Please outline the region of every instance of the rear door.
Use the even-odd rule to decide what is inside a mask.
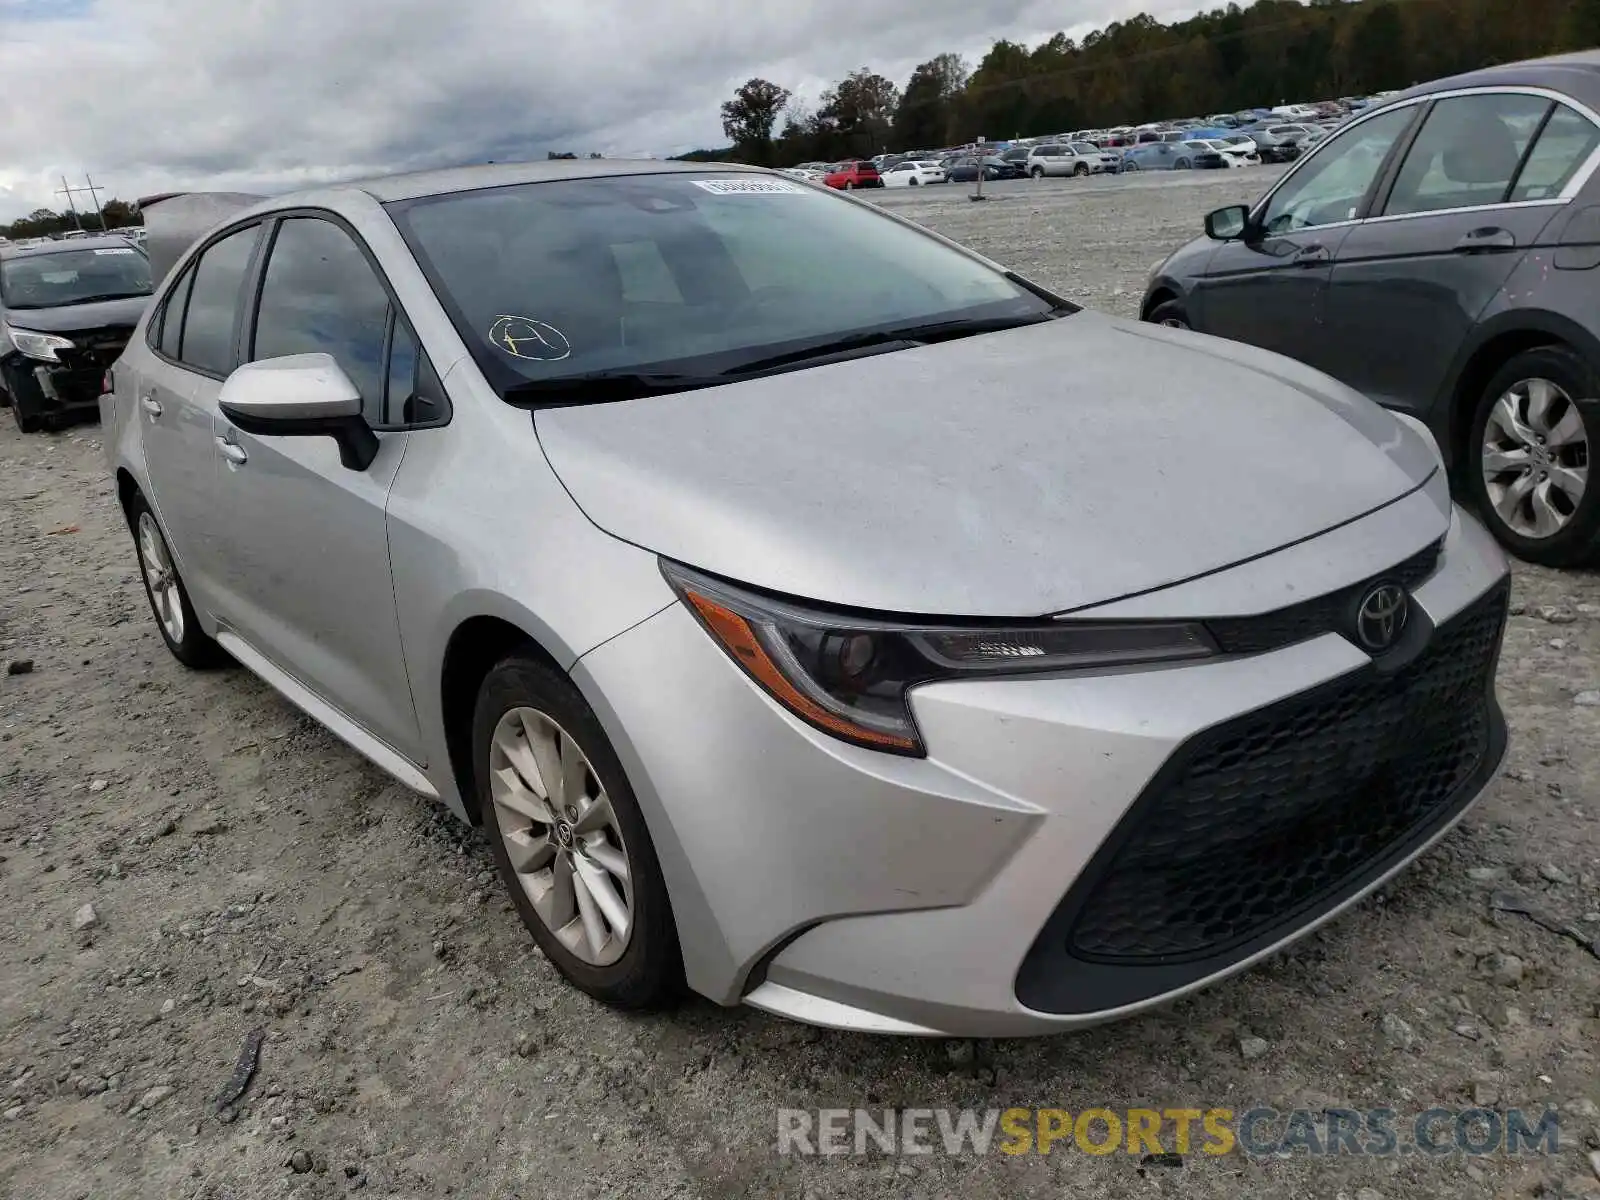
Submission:
[[[152,353],[136,384],[136,403],[148,481],[154,504],[194,601],[215,613],[218,536],[214,428],[220,384],[235,363],[236,329],[244,283],[260,240],[261,226],[252,224],[213,240],[191,263],[164,298],[158,320],[150,321],[147,334]]]
[[[1561,208],[1567,183],[1600,143],[1600,128],[1573,108],[1537,93],[1497,90],[1448,97],[1433,103],[1374,211],[1338,247],[1328,295],[1329,370],[1376,401],[1418,414],[1429,409],[1474,323]]]
[[[1381,114],[1348,129],[1290,171],[1252,214],[1250,230],[1243,239],[1221,243],[1189,301],[1189,315],[1196,329],[1263,347],[1321,367],[1328,358],[1324,334],[1324,309],[1334,258],[1379,184],[1383,170],[1418,111],[1408,106]]]

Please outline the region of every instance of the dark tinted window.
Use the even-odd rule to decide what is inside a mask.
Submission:
[[[419,356],[419,347],[414,335],[402,322],[397,321],[394,326],[386,369],[384,424],[391,425],[407,424],[417,419],[413,412],[413,399],[417,384]]]
[[[11,309],[41,309],[150,294],[152,286],[149,264],[143,252],[128,245],[110,244],[23,255],[0,261],[0,296]]]
[[[244,277],[260,232],[260,226],[252,226],[229,235],[204,251],[194,270],[183,328],[179,357],[187,364],[218,375],[225,375],[234,368],[234,330]]]
[[[1522,169],[1511,197],[1513,201],[1548,199],[1558,196],[1581,166],[1590,158],[1600,141],[1600,130],[1588,119],[1565,105],[1557,105]]]
[[[166,302],[158,347],[162,353],[174,359],[178,358],[186,304],[195,272],[187,270],[170,293]]]
[[[252,360],[323,351],[333,356],[361,392],[370,420],[382,420],[385,330],[388,318],[388,296],[363,253],[347,233],[328,221],[311,218],[292,218],[281,223],[267,262],[257,314]]]
[[[1051,144],[1038,146],[1037,151],[1039,155],[1053,157],[1062,155],[1062,149],[1059,145]]]
[[[1407,214],[1499,203],[1506,197],[1523,154],[1551,103],[1542,97],[1511,93],[1467,95],[1439,101],[1431,110],[1398,171],[1385,214]]]

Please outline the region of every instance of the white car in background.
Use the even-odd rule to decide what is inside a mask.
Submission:
[[[805,182],[821,185],[825,183],[825,172],[807,167],[782,168],[780,172]]]
[[[1190,139],[1183,144],[1198,150],[1210,150],[1219,153],[1229,168],[1239,168],[1252,165],[1251,159],[1247,154],[1239,152],[1240,148],[1222,139]],[[1258,155],[1254,161],[1259,162]]]
[[[946,182],[946,170],[939,162],[932,160],[906,160],[880,173],[885,187],[895,187],[914,186]]]

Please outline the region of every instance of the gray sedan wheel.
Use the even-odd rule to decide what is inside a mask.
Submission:
[[[233,661],[218,644],[202,630],[165,535],[152,509],[142,494],[135,494],[130,502],[127,515],[134,540],[142,579],[158,631],[173,656],[186,666],[201,669],[229,664]]]
[[[1467,482],[1488,525],[1505,546],[1520,557],[1553,566],[1574,565],[1594,558],[1600,529],[1600,487],[1591,487],[1588,475],[1594,433],[1579,402],[1600,395],[1600,375],[1572,350],[1551,345],[1517,355],[1489,382],[1475,412],[1470,443],[1474,461],[1462,465],[1470,474]]]
[[[682,989],[682,965],[666,887],[647,827],[622,768],[597,718],[570,679],[534,656],[515,655],[494,666],[481,685],[473,719],[473,761],[481,817],[499,871],[524,922],[545,954],[572,983],[604,1003],[632,1009],[659,1007],[676,999]]]

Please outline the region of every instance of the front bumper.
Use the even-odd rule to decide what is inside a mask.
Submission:
[[[916,689],[912,704],[931,757],[907,760],[847,746],[801,724],[757,690],[676,605],[581,659],[575,675],[605,722],[643,805],[669,883],[691,986],[721,1003],[744,1002],[799,1019],[848,1029],[951,1036],[1012,1036],[1064,1030],[1118,1018],[1173,999],[1244,968],[1347,909],[1442,836],[1480,794],[1504,752],[1504,724],[1491,694],[1501,617],[1492,614],[1473,687],[1456,686],[1447,699],[1481,714],[1481,739],[1442,797],[1396,811],[1377,835],[1357,839],[1329,869],[1312,840],[1350,833],[1339,818],[1389,786],[1380,776],[1405,754],[1382,723],[1366,722],[1367,739],[1292,724],[1307,707],[1366,686],[1374,662],[1336,632],[1268,652],[1164,670],[942,683]],[[1456,513],[1435,572],[1412,591],[1422,618],[1441,629],[1416,662],[1450,655],[1450,621],[1497,601],[1506,580],[1505,558],[1475,520]],[[1169,784],[1232,729],[1286,714],[1291,724],[1272,732],[1229,778],[1227,823],[1194,820],[1193,787],[1174,809]],[[1230,880],[1254,869],[1268,881],[1237,901],[1256,914],[1220,939],[1207,933],[1203,910],[1229,899],[1189,895],[1208,877],[1184,850],[1205,840],[1218,862],[1233,854]],[[1332,789],[1308,765],[1271,758],[1282,741],[1331,746],[1343,783]],[[1260,828],[1262,799],[1307,809],[1290,830]],[[1183,912],[1140,901],[1145,893],[1183,900]],[[1419,709],[1390,702],[1390,715],[1419,720]]]
[[[97,412],[105,375],[125,347],[132,327],[67,333],[76,344],[72,349],[59,351],[59,361],[43,362],[13,352],[0,357],[0,381],[15,403],[20,403],[23,413],[39,416],[64,416]]]

